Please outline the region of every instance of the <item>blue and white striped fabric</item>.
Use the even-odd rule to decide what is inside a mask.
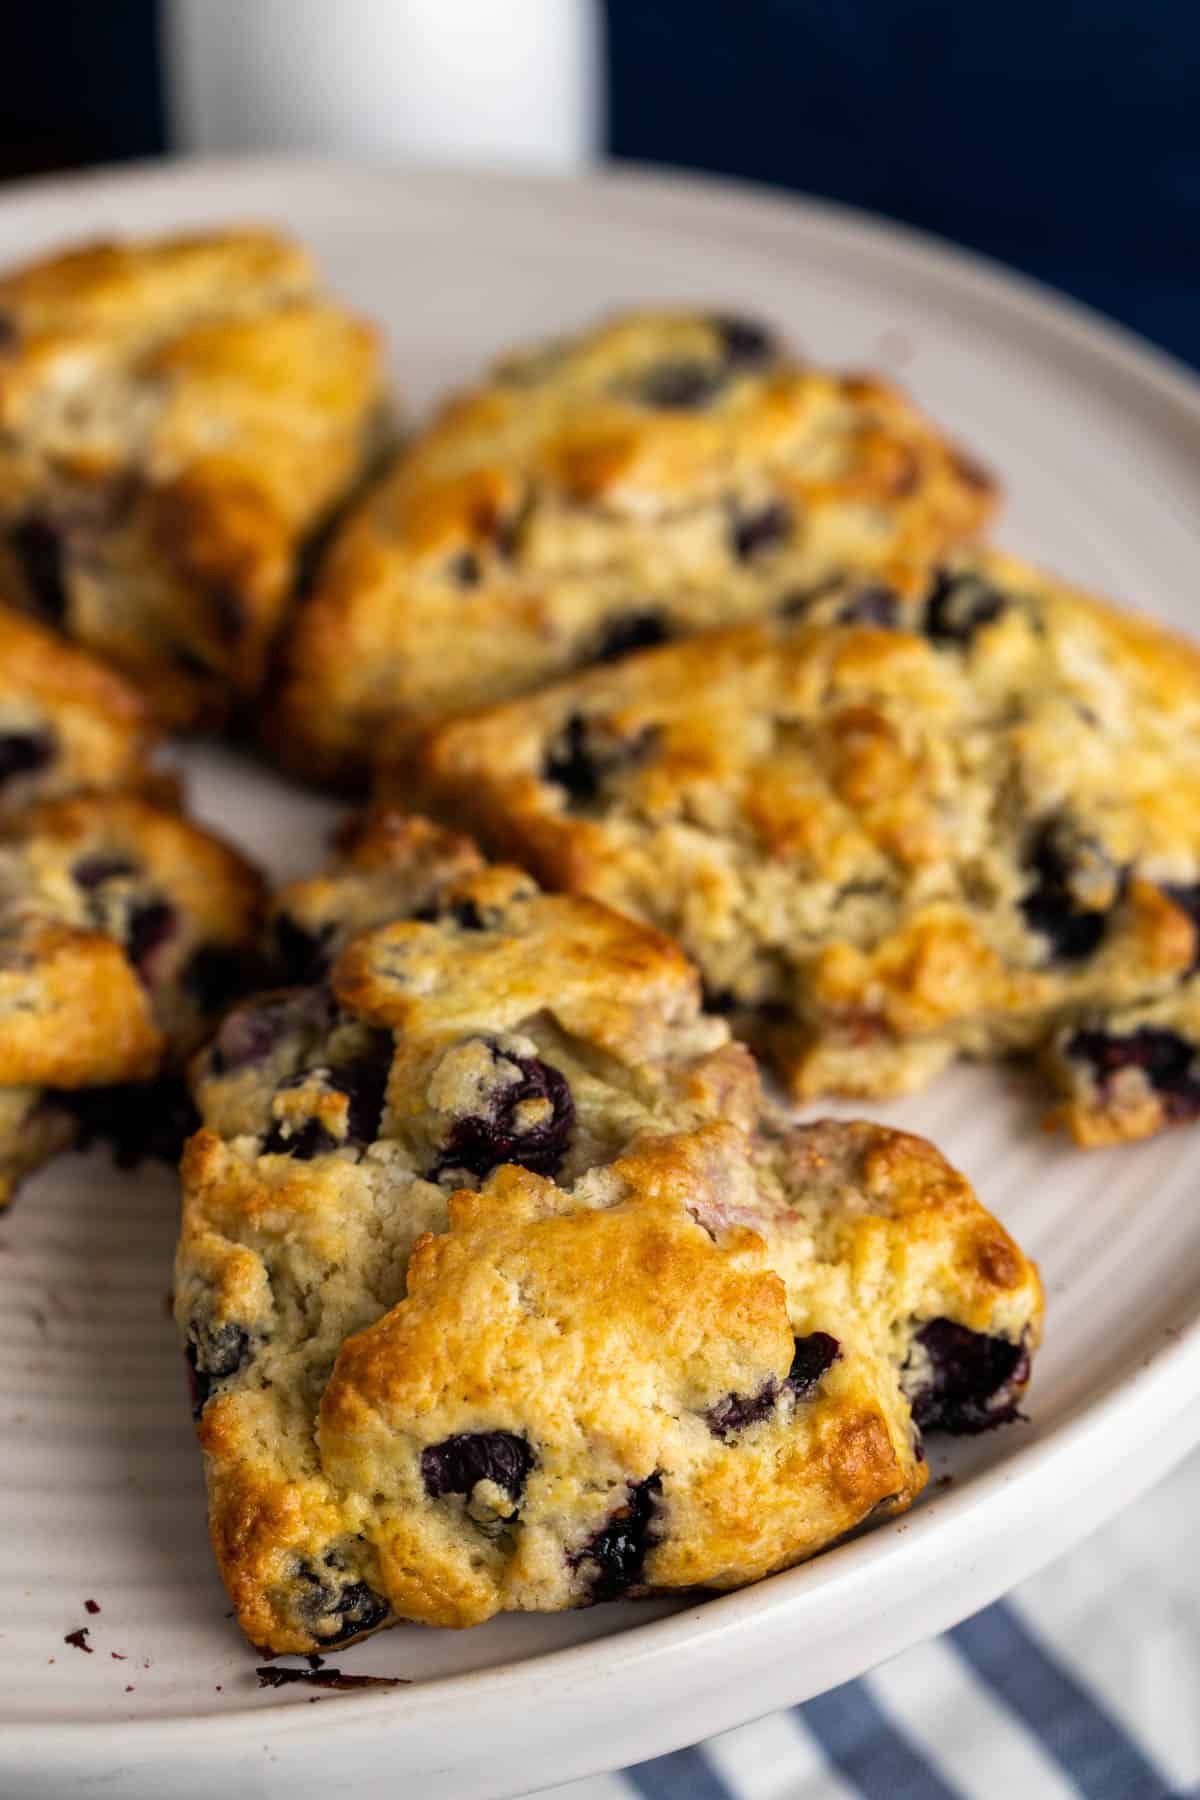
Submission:
[[[1200,1800],[1200,1567],[1195,1534],[1200,1511],[1200,1456],[1194,1456],[1161,1487],[1058,1563],[943,1637],[908,1651],[864,1678],[790,1710],[632,1769],[549,1790],[543,1800]]]

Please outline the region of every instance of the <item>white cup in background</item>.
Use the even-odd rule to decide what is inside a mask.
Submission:
[[[292,149],[402,156],[446,163],[487,163],[566,170],[582,167],[598,149],[603,78],[599,0],[166,0],[163,16],[164,70],[173,145],[192,152]]]

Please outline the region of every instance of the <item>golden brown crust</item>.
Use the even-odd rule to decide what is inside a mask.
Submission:
[[[1072,1018],[1166,994],[1194,965],[1200,861],[1200,656],[1194,647],[996,552],[958,551],[932,581],[829,591],[793,626],[752,626],[652,652],[437,729],[397,783],[554,886],[591,894],[675,934],[701,967],[710,993],[779,1065],[796,1092],[898,1093],[919,1085],[953,1056],[1032,1048]]]
[[[615,320],[580,338],[502,361],[482,385],[452,399],[339,532],[291,637],[282,700],[272,728],[275,746],[295,767],[324,778],[356,777],[378,755],[378,736],[388,726],[401,741],[435,717],[521,693],[627,645],[762,615],[790,595],[811,591],[846,569],[881,572],[924,567],[946,547],[978,531],[992,510],[993,490],[895,388],[873,378],[833,376],[786,361],[768,343],[730,334],[732,322],[694,314],[642,313]]]
[[[785,1386],[794,1351],[785,1290],[755,1234],[734,1226],[715,1241],[691,1213],[727,1154],[742,1155],[736,1135],[712,1126],[697,1138],[656,1140],[618,1162],[571,1211],[548,1183],[515,1168],[497,1173],[483,1193],[454,1197],[448,1234],[421,1240],[408,1267],[408,1296],[378,1324],[346,1341],[324,1392],[319,1432],[323,1466],[345,1492],[373,1496],[383,1590],[400,1615],[455,1627],[479,1622],[500,1609],[579,1604],[607,1574],[587,1549],[635,1487],[656,1480],[652,1528],[632,1589],[741,1585],[801,1558],[862,1519],[879,1501],[907,1502],[923,1480],[901,1409],[888,1402],[886,1368],[846,1355],[827,1372],[815,1393],[779,1402],[778,1416],[725,1438],[707,1420],[725,1398]],[[497,1539],[481,1532],[463,1506],[429,1493],[420,1451],[466,1433],[498,1430],[518,1436],[534,1459],[520,1491],[519,1527]]]
[[[318,294],[311,262],[302,249],[268,233],[248,231],[93,247],[34,265],[0,282],[0,314],[7,330],[0,356],[0,419],[8,446],[0,452],[0,525],[9,531],[8,579],[27,577],[15,598],[51,611],[56,621],[146,684],[159,715],[177,725],[216,713],[259,684],[304,540],[348,491],[376,450],[380,394],[380,347],[373,329]]]

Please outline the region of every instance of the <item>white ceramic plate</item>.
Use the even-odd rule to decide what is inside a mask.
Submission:
[[[1080,1153],[1038,1131],[1036,1102],[1015,1077],[991,1070],[956,1070],[922,1098],[878,1111],[937,1140],[1044,1267],[1049,1331],[1030,1399],[1032,1422],[956,1448],[939,1467],[954,1474],[914,1513],[750,1591],[683,1607],[622,1603],[563,1618],[503,1620],[464,1635],[401,1627],[345,1654],[353,1671],[408,1675],[412,1687],[339,1695],[259,1691],[208,1556],[198,1464],[166,1302],[175,1219],[175,1186],[165,1171],[113,1172],[100,1155],[65,1158],[26,1189],[0,1236],[0,1789],[26,1800],[103,1792],[128,1800],[210,1800],[214,1792],[305,1798],[333,1793],[491,1800],[651,1756],[825,1689],[985,1604],[1145,1488],[1200,1438],[1200,1208],[1191,1189],[1200,1128],[1125,1151]],[[620,176],[568,183],[258,161],[194,166],[17,189],[0,201],[0,263],[73,237],[256,217],[292,227],[319,247],[333,281],[391,329],[397,375],[416,409],[504,343],[578,323],[615,304],[672,299],[763,311],[822,361],[893,369],[933,412],[1003,472],[1011,495],[1004,532],[1010,544],[1183,625],[1195,615],[1200,548],[1200,390],[1182,371],[1079,311],[944,247],[833,209],[673,178]],[[198,809],[287,874],[315,861],[332,809],[224,753],[188,752]],[[63,1635],[86,1623],[95,1654],[66,1645]]]

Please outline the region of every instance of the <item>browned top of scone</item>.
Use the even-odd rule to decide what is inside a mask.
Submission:
[[[894,387],[872,376],[835,376],[787,358],[766,331],[750,322],[695,313],[645,312],[501,361],[480,385],[451,400],[345,525],[332,546],[293,633],[275,735],[283,754],[320,775],[353,774],[374,758],[381,727],[411,730],[437,716],[524,692],[579,665],[686,632],[758,615],[844,571],[917,567],[982,526],[993,506],[994,487]]]
[[[825,1033],[858,1031],[865,1055],[848,1057],[840,1078],[871,1077],[870,1038],[976,1048],[1017,1047],[1038,1037],[1059,1008],[1159,991],[1190,967],[1197,929],[1186,895],[1200,879],[1200,657],[1194,647],[994,551],[960,551],[929,581],[844,586],[818,598],[798,622],[744,628],[641,654],[613,668],[586,672],[539,695],[445,725],[424,744],[418,776],[398,780],[554,885],[591,893],[677,934],[730,1007],[773,1008]],[[917,1069],[891,1062],[876,1086],[911,1085]]]
[[[867,1354],[838,1357],[811,1392],[780,1403],[744,1432],[713,1429],[730,1398],[784,1390],[795,1352],[785,1285],[770,1265],[760,1236],[735,1225],[711,1234],[695,1217],[697,1203],[718,1206],[727,1171],[744,1153],[735,1133],[712,1127],[694,1136],[654,1139],[565,1194],[526,1170],[502,1169],[481,1192],[452,1198],[449,1232],[421,1240],[408,1267],[407,1296],[385,1318],[344,1345],[322,1397],[319,1442],[324,1467],[347,1495],[371,1495],[383,1590],[401,1615],[461,1626],[534,1600],[546,1589],[569,1599],[573,1576],[603,1589],[604,1563],[588,1546],[631,1492],[649,1483],[654,1520],[633,1590],[740,1582],[765,1574],[836,1536],[882,1500],[904,1500],[924,1478],[885,1366]],[[437,1447],[462,1436],[503,1431],[521,1445],[521,1489],[472,1493],[479,1524],[519,1509],[519,1524],[498,1536],[464,1526],[462,1511],[439,1493]]]
[[[0,1002],[5,1014],[0,1040],[0,1081],[7,1085],[86,1086],[147,1078],[169,1057],[186,1055],[224,1000],[232,997],[257,947],[264,893],[260,877],[241,855],[206,831],[141,794],[89,794],[40,803],[5,823],[0,833]]]
[[[322,294],[306,251],[266,230],[235,231],[90,246],[35,263],[0,280],[0,525],[8,525],[16,570],[27,574],[24,604],[54,607],[65,627],[146,682],[162,715],[179,722],[222,703],[224,689],[251,690],[261,677],[265,652],[290,587],[300,543],[356,476],[366,452],[380,393],[380,350],[374,330]]]

